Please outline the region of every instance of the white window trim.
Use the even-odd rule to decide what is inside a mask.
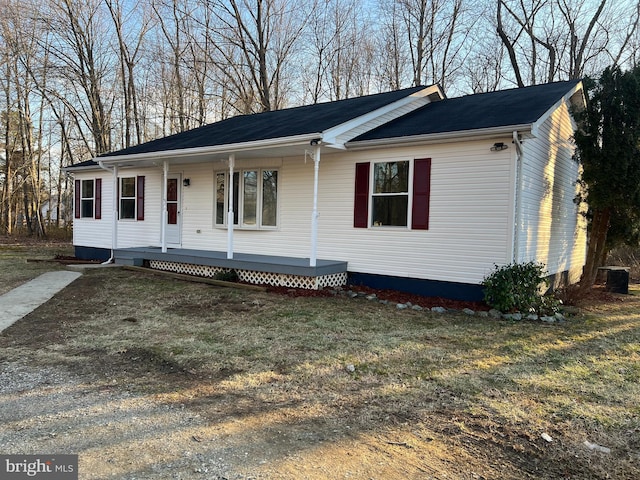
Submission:
[[[412,220],[413,189],[414,163],[414,157],[410,158],[389,158],[374,160],[371,161],[371,166],[369,174],[369,202],[368,209],[369,215],[368,222],[370,228],[389,230],[411,230]],[[383,196],[395,196],[399,193],[382,193],[378,194],[374,193],[375,189],[375,168],[376,164],[389,163],[398,163],[401,162],[408,162],[409,166],[408,179],[408,183],[406,195],[408,196],[407,205],[407,226],[389,225],[375,225],[373,220],[374,208],[373,202],[374,196],[382,197]]]
[[[80,185],[80,219],[95,219],[96,201],[96,179],[82,179]],[[93,193],[92,197],[83,197],[84,187],[83,189],[84,182],[92,182],[93,186]],[[91,216],[83,216],[83,203],[88,200],[92,200]]]
[[[263,167],[257,168],[246,167],[241,169],[235,169],[233,173],[238,175],[240,183],[239,185],[238,198],[234,200],[234,213],[237,213],[238,219],[238,224],[234,224],[233,230],[268,230],[270,231],[279,230],[280,226],[280,200],[281,170],[278,168]],[[276,203],[276,225],[262,225],[263,189],[263,171],[276,171],[278,178],[277,182]],[[245,172],[255,171],[258,172],[258,184],[256,214],[256,225],[243,224],[244,214],[244,186]],[[224,175],[224,210],[222,215],[223,223],[217,223],[217,194],[214,190],[214,197],[213,222],[215,228],[224,229],[228,229],[228,214],[229,196],[233,187],[229,177],[229,171],[214,171],[214,189],[217,187],[217,177],[220,173]]]
[[[118,182],[119,182],[118,197],[118,220],[126,222],[133,222],[137,221],[137,186],[137,176],[128,176],[126,177],[119,177]],[[125,200],[133,200],[134,209],[133,212],[133,217],[129,218],[122,218],[122,202],[123,198]],[[133,177],[134,189],[134,193],[133,197],[124,197],[122,193],[123,191],[122,181],[125,179],[129,179]]]

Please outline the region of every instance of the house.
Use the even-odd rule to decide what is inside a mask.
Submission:
[[[544,263],[551,277],[568,281],[578,280],[585,259],[586,223],[575,202],[580,166],[572,159],[574,123],[569,111],[585,106],[581,81],[567,81],[447,99],[438,86],[419,87],[332,102],[232,118],[108,154],[67,168],[75,178],[74,244],[77,258],[94,258],[204,276],[232,269],[247,282],[310,288],[321,288],[352,283],[459,299],[482,299],[481,281],[497,265],[534,260]]]

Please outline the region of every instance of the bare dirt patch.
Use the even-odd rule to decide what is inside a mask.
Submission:
[[[82,479],[105,478],[308,479],[345,478],[521,479],[526,478],[639,478],[640,414],[636,401],[640,393],[640,303],[638,295],[605,297],[589,305],[565,324],[499,321],[453,314],[439,315],[338,296],[316,297],[220,288],[119,269],[90,270],[58,296],[0,334],[0,451],[11,453],[78,453]],[[586,448],[585,440],[611,449],[606,454]]]

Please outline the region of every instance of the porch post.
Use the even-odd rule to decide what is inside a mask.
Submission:
[[[118,239],[118,199],[118,169],[117,165],[114,165],[112,173],[112,178],[113,200],[112,205],[113,209],[112,216],[112,254],[115,258],[115,250],[117,249]]]
[[[314,182],[313,207],[311,225],[311,243],[310,264],[311,268],[316,266],[317,245],[318,227],[318,219],[319,215],[318,210],[318,193],[319,173],[320,151],[320,145],[316,145],[314,148]]]
[[[167,159],[163,163],[163,174],[162,179],[163,183],[162,192],[162,208],[161,231],[161,249],[162,253],[167,253],[166,232],[166,227],[168,218],[167,201],[168,192],[167,191],[167,184],[169,165]]]
[[[228,194],[228,201],[229,207],[228,211],[227,226],[228,235],[227,242],[227,259],[233,259],[233,233],[234,221],[233,184],[235,156],[234,154],[230,154],[228,159],[229,169]]]

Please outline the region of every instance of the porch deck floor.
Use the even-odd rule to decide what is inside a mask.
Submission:
[[[347,272],[347,262],[343,261],[317,259],[315,267],[309,266],[309,258],[302,258],[283,256],[276,256],[240,253],[234,253],[233,259],[227,259],[227,253],[222,251],[197,250],[178,248],[170,248],[164,254],[160,247],[134,247],[115,250],[115,263],[132,265],[141,263],[146,260],[162,261],[234,269],[314,277]]]

